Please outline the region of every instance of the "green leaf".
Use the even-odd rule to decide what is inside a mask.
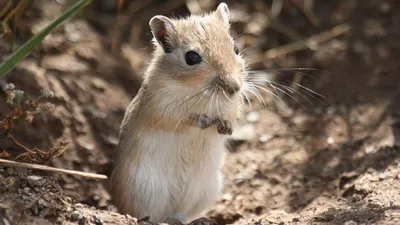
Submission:
[[[77,2],[65,12],[48,25],[41,31],[30,39],[8,57],[4,62],[0,64],[0,78],[4,76],[9,72],[22,60],[38,45],[39,45],[44,38],[54,29],[63,22],[70,18],[74,15],[81,9],[91,2],[91,0],[80,0]]]

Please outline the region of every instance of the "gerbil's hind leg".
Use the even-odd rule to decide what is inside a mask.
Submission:
[[[191,124],[202,129],[205,129],[210,127],[217,123],[217,121],[215,118],[211,118],[203,114],[193,114],[190,116],[190,120]]]
[[[220,120],[218,121],[217,130],[219,134],[222,134],[231,135],[233,131],[232,125],[230,121],[226,120]]]

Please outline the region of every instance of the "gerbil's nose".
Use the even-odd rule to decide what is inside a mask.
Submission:
[[[241,88],[239,83],[233,80],[227,81],[226,80],[221,78],[221,76],[218,76],[217,79],[217,83],[230,95],[232,95],[240,90],[240,88]]]

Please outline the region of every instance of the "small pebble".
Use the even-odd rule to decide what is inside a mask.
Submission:
[[[96,215],[93,215],[92,219],[93,217],[93,222],[97,225],[102,225],[103,223],[102,219],[98,217],[100,216]]]
[[[354,221],[350,220],[348,221],[347,221],[343,224],[346,225],[356,225],[358,224]]]
[[[85,217],[82,217],[78,222],[79,225],[86,225],[87,224],[86,220],[87,221]]]
[[[7,171],[6,169],[7,174],[12,175],[14,172],[13,168],[9,167],[8,169],[7,167]]]
[[[222,198],[225,200],[230,201],[234,198],[233,197],[231,194],[227,193],[222,196]]]
[[[82,212],[77,210],[76,209],[73,213],[72,211],[71,217],[71,221],[77,221],[82,219],[83,217]]]
[[[245,125],[235,128],[231,137],[232,138],[238,140],[250,140],[254,138],[256,134],[254,125],[252,124],[245,124]]]
[[[333,137],[329,137],[327,140],[328,145],[329,144],[333,144],[335,141]]]
[[[33,215],[38,216],[40,214],[38,204],[34,204],[31,208]]]
[[[32,175],[27,177],[28,183],[32,186],[40,186],[40,182],[42,179],[43,178],[38,176]]]
[[[271,138],[272,140],[272,135],[266,134],[264,134],[259,137],[259,141],[263,143],[268,142]]]
[[[377,149],[373,146],[367,146],[365,149],[365,153],[368,154],[376,153]]]
[[[246,115],[246,120],[251,123],[253,123],[259,121],[260,117],[260,114],[257,112],[251,112]]]
[[[31,189],[28,187],[26,187],[22,190],[26,193],[29,193]]]

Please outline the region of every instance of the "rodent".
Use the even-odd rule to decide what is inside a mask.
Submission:
[[[155,47],[153,55],[145,74],[141,88],[126,110],[120,129],[120,136],[114,168],[111,177],[111,191],[113,200],[120,212],[139,218],[150,216],[150,221],[163,222],[170,218],[176,218],[183,223],[198,217],[214,202],[222,190],[223,178],[220,169],[223,164],[226,140],[241,115],[244,101],[241,94],[245,81],[246,62],[241,55],[230,33],[229,10],[225,3],[220,3],[214,12],[201,15],[192,15],[186,18],[172,19],[158,15],[153,17],[149,22]]]

